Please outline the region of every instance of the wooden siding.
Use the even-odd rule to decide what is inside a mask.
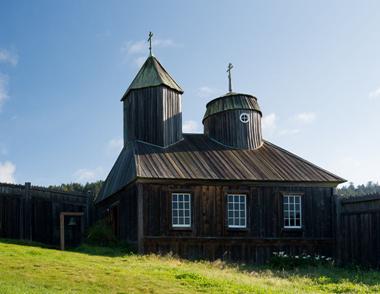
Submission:
[[[164,86],[157,86],[130,91],[123,103],[124,103],[124,141],[125,145],[134,140],[138,140],[164,147],[174,144],[182,138],[182,124],[181,101],[181,94],[178,92]]]
[[[204,120],[204,134],[217,141],[229,147],[245,149],[256,149],[262,145],[261,117],[261,113],[251,110],[230,110],[228,111],[220,112],[216,114],[209,116]],[[247,113],[249,117],[249,123],[242,123],[239,116],[243,113]]]
[[[273,251],[282,250],[296,254],[303,252],[318,253],[331,256],[333,252],[334,240],[334,222],[333,218],[334,200],[332,196],[332,188],[314,187],[288,187],[229,186],[218,186],[211,184],[205,185],[164,185],[142,184],[143,213],[143,244],[144,252],[166,252],[171,251],[184,257],[199,258],[230,258],[238,260],[261,262],[267,260]],[[171,228],[171,196],[172,192],[189,192],[192,196],[192,227],[188,229]],[[239,193],[247,195],[247,229],[229,229],[226,222],[226,193]],[[285,192],[302,193],[303,229],[283,229],[282,196]]]
[[[373,267],[380,268],[380,195],[373,195],[369,196],[355,197],[347,199],[338,199],[337,208],[337,216],[338,220],[337,229],[337,254],[338,260],[344,264],[359,264],[368,267]]]

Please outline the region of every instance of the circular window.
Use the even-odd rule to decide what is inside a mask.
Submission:
[[[240,116],[240,121],[243,123],[248,123],[249,121],[249,115],[246,113],[242,113]]]

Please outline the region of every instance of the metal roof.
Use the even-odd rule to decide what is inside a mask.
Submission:
[[[169,74],[160,63],[154,56],[149,56],[130,85],[126,92],[123,96],[121,100],[124,100],[128,94],[131,90],[162,85],[166,86],[183,94],[183,90],[180,87]]]
[[[338,184],[346,181],[345,180],[265,140],[261,147],[253,150],[233,149],[220,144],[201,134],[184,134],[184,139],[171,147],[163,148],[138,141],[132,142],[124,148],[107,178],[96,200],[98,202],[121,190],[136,178],[155,179],[217,180],[239,180],[259,182],[280,182],[325,183]]]
[[[207,103],[206,108],[206,112],[204,116],[203,121],[208,117],[212,115],[217,113],[231,110],[242,109],[253,110],[258,111],[261,115],[261,111],[256,97],[247,94],[235,93],[231,92],[221,97],[219,97]]]

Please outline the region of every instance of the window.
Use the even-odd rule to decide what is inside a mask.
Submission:
[[[228,215],[228,227],[231,228],[246,228],[246,195],[234,194],[228,194],[227,197],[227,203],[228,207],[227,211]]]
[[[243,123],[248,123],[249,121],[249,115],[246,113],[242,113],[240,116],[240,121]]]
[[[301,196],[299,195],[284,195],[283,198],[284,223],[284,228],[301,228],[302,224],[302,217],[301,200]]]
[[[191,227],[191,195],[187,193],[173,193],[172,196],[172,226],[175,227]]]

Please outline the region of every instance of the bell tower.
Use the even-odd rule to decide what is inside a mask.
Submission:
[[[151,47],[152,33],[150,33],[148,38],[150,54],[122,98],[124,113],[124,145],[133,140],[139,140],[165,148],[173,144],[182,139],[182,118],[181,95],[184,93],[180,87],[152,54]]]

